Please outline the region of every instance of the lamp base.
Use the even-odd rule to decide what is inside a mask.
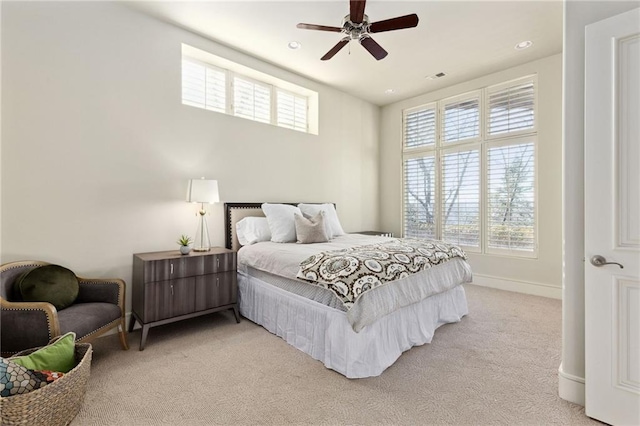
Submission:
[[[195,236],[194,246],[193,250],[196,252],[205,252],[210,250],[211,245],[207,223],[206,218],[206,211],[203,204],[201,208],[198,213],[199,215],[198,227]]]

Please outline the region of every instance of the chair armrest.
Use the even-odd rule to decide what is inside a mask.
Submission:
[[[2,356],[8,356],[22,350],[45,345],[54,337],[60,335],[60,328],[56,309],[52,304],[45,302],[10,302],[0,297],[0,322],[2,326],[0,342]]]
[[[78,277],[79,285],[79,293],[75,303],[83,303],[100,302],[116,304],[124,311],[124,300],[126,288],[125,282],[120,279],[94,279]]]

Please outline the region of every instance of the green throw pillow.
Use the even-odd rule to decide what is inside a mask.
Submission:
[[[73,304],[78,295],[79,289],[79,285],[78,280],[74,273],[68,269],[58,265],[43,265],[28,271],[21,276],[17,283],[18,288],[23,300],[29,302],[48,302],[54,305],[56,309],[61,310]]]
[[[31,370],[45,370],[57,372],[67,373],[76,366],[75,355],[75,333],[69,332],[61,337],[54,343],[46,346],[28,355],[11,358],[10,360],[19,365]]]

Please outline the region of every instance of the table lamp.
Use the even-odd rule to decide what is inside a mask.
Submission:
[[[202,203],[199,212],[198,210],[199,220],[198,227],[195,235],[194,246],[193,250],[199,252],[204,251],[209,251],[211,246],[207,223],[205,216],[207,212],[205,208],[205,204],[211,204],[219,201],[219,196],[217,180],[210,180],[203,177],[200,179],[193,179],[189,180],[187,195],[187,202],[196,203]]]

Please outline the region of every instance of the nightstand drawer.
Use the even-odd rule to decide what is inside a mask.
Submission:
[[[199,311],[237,303],[237,274],[235,270],[222,273],[205,275],[196,277],[196,302],[195,310]]]
[[[143,274],[145,282],[150,282],[163,281],[171,279],[180,278],[186,276],[184,269],[185,264],[183,259],[168,259],[164,260],[157,260],[144,262],[144,270]]]
[[[185,278],[162,281],[145,283],[144,292],[144,308],[141,319],[145,322],[151,322],[186,314],[194,311],[195,301],[195,278]]]
[[[222,253],[204,257],[200,257],[202,263],[197,275],[212,274],[229,271],[236,271],[236,258],[235,253]]]

